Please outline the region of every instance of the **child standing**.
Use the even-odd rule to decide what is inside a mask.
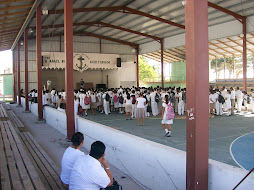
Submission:
[[[165,137],[170,137],[171,135],[171,124],[173,124],[174,112],[173,104],[169,101],[169,96],[167,95],[165,95],[164,101],[162,105],[163,106],[161,119],[162,119],[161,123],[166,133]],[[167,112],[170,111],[171,111],[171,118],[168,118],[167,116]],[[166,126],[167,124],[167,128]]]

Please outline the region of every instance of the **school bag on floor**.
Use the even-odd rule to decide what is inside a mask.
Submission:
[[[224,104],[225,103],[225,99],[224,98],[220,93],[218,97],[218,102]]]
[[[166,119],[169,120],[174,119],[175,116],[174,109],[171,104],[170,101],[167,105]]]
[[[87,95],[84,100],[85,105],[89,105],[90,101]]]
[[[159,96],[156,92],[155,98],[155,102],[157,102],[158,104],[159,100]]]
[[[114,95],[114,101],[115,103],[118,102],[118,98],[117,95]]]

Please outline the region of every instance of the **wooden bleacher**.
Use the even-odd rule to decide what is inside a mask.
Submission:
[[[38,189],[42,190],[46,189],[33,165],[30,160],[13,126],[10,121],[0,121],[0,160],[1,182],[1,189],[6,190],[27,190]]]
[[[4,108],[3,103],[0,103],[0,121],[6,121],[8,118],[8,116],[5,109]]]
[[[10,121],[0,121],[0,175],[1,177],[0,190],[9,190],[13,189],[22,190],[29,190],[35,189],[42,190],[46,189],[51,190],[58,190],[62,188],[60,177],[60,170],[56,167],[54,163],[47,154],[29,132],[21,132],[16,129],[20,129],[21,125],[24,128],[23,124],[7,104],[2,103],[1,107],[3,111],[0,113],[5,113]]]

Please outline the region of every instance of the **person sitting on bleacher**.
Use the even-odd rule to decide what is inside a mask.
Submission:
[[[83,146],[84,142],[84,137],[82,133],[78,132],[76,133],[74,133],[71,140],[72,144],[72,146],[67,148],[68,149],[64,152],[61,163],[61,167],[62,169],[60,177],[64,188],[68,189],[70,177],[71,171],[75,162],[78,158],[79,156],[83,156],[85,154],[79,149]]]
[[[110,170],[106,160],[104,157],[105,155],[105,151],[106,147],[105,146],[102,142],[98,141],[96,141],[91,145],[91,149],[89,155],[82,156],[78,158],[74,164],[70,177],[69,190],[78,190],[76,189],[82,190],[80,189],[98,190],[101,188],[105,188],[112,185],[113,183],[113,178]],[[102,164],[104,168],[102,168],[101,164]]]

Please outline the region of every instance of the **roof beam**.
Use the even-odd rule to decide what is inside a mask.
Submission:
[[[12,18],[2,19],[0,19],[0,22],[7,22],[12,21],[21,20],[26,18],[26,16],[20,16],[22,17],[19,17],[15,18],[17,17]]]
[[[3,34],[9,35],[7,34],[14,32],[18,32],[19,30],[19,28],[10,30],[0,31],[0,35]]]
[[[165,51],[163,51],[164,55],[166,55],[168,57],[173,60],[179,61],[183,60],[177,57],[171,56],[171,54]],[[158,51],[161,56],[161,50],[158,50]],[[162,57],[164,58],[165,56]]]
[[[19,9],[30,8],[34,5],[32,4],[28,4],[26,5],[12,6],[7,7],[3,8],[0,8],[0,12],[5,11],[15,10]]]
[[[0,18],[5,17],[6,17],[9,16],[7,17],[12,16],[21,15],[25,15],[29,13],[29,11],[19,11],[21,12],[8,13],[4,14],[0,14]]]
[[[136,31],[129,29],[125,28],[110,24],[98,21],[94,21],[96,22],[87,22],[73,23],[73,26],[79,26],[88,25],[92,26],[91,25],[96,27],[105,26],[103,27],[108,27],[124,31],[135,34],[150,38],[151,38],[157,41],[161,40],[161,38],[147,34]],[[58,24],[56,25],[42,26],[42,29],[55,28],[64,27],[64,25],[62,24]],[[34,29],[37,27],[31,27]]]
[[[224,42],[223,42],[219,40],[216,40],[219,42],[223,44],[229,48],[230,48],[242,54],[242,51],[239,50],[231,46],[230,46]]]
[[[159,61],[157,62],[161,62],[161,54],[157,52],[154,52],[146,54],[149,55],[152,57],[156,57]],[[167,58],[163,57],[163,59],[168,61],[171,62],[176,62],[176,61],[170,58]]]
[[[218,54],[222,56],[226,57],[226,55],[215,50],[211,48],[208,49],[212,51],[213,51]]]
[[[230,15],[234,17],[238,20],[241,19],[241,20],[245,17],[239,14],[234,12],[222,7],[210,2],[208,2],[208,6],[223,12]]]
[[[168,49],[169,50],[165,50],[163,51],[168,53],[173,57],[181,60],[185,60],[185,57],[174,55],[176,54],[172,54],[172,52]]]
[[[243,47],[243,45],[239,44],[241,43],[236,42],[233,40],[229,38],[227,38],[228,40],[238,45],[239,46]],[[254,51],[246,47],[247,50],[251,52],[252,52]],[[247,39],[246,41],[251,44]],[[252,43],[252,45],[253,45],[253,44]],[[241,51],[241,53],[242,53],[242,52]]]
[[[0,28],[0,33],[2,31],[16,29],[20,29],[21,26],[19,25],[14,25],[16,26],[12,26]]]
[[[211,55],[215,57],[216,58],[218,57],[216,55],[209,52],[209,55]]]
[[[106,11],[119,12],[131,14],[135,14],[139,15],[152,19],[165,23],[171,25],[175,26],[179,28],[185,29],[185,26],[168,20],[152,15],[138,10],[127,7],[121,6],[116,6],[114,7],[101,7],[83,8],[79,8],[73,9],[74,14],[75,13],[80,12],[85,12],[102,11]],[[58,10],[50,10],[49,9],[48,14],[63,14],[64,12],[63,8]]]
[[[4,4],[8,4],[18,2],[30,2],[33,0],[8,0],[6,1],[2,1],[1,0],[0,5]]]
[[[20,20],[17,21],[9,23],[1,23],[0,26],[1,30],[3,28],[6,28],[8,26],[15,26],[19,24],[20,24]]]
[[[209,44],[214,46],[228,53],[234,55],[232,53],[217,45],[213,43],[209,42]],[[214,49],[213,51],[215,51]],[[209,49],[210,49],[210,48],[209,47]],[[222,55],[223,55],[223,54],[222,53]],[[225,55],[224,54],[224,56],[225,56]]]
[[[182,54],[174,50],[170,49],[166,50],[169,51],[170,51],[180,56],[185,59],[185,54]]]

